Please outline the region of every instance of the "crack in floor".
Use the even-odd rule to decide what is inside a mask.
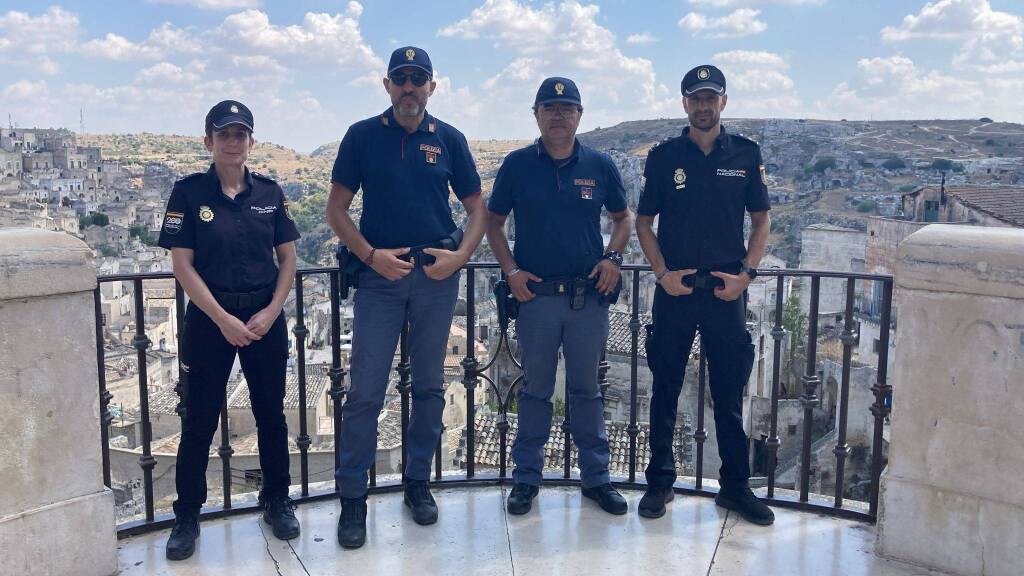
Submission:
[[[271,551],[269,540],[266,535],[264,529],[261,519],[258,519],[257,522],[259,526],[260,532],[265,542],[267,554],[274,563],[276,572],[277,572],[278,576],[284,576],[280,569],[280,564]]]
[[[727,535],[726,529],[727,529],[729,518],[731,512],[726,509],[726,515],[714,550],[712,554],[712,558],[705,576],[710,576],[712,570],[716,559],[719,546]],[[731,529],[730,527],[729,534],[731,534]]]
[[[505,524],[508,547],[510,555],[510,563],[512,570],[512,576],[515,576],[515,569],[514,560],[512,552],[510,530],[505,502],[506,502],[506,494],[504,485],[500,486],[502,496],[500,502],[504,524]]]
[[[307,576],[311,576],[311,575],[300,556],[298,554],[293,545],[291,541],[286,541],[293,555],[299,563],[303,570]]]

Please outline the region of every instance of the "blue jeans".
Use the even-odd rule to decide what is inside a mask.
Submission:
[[[598,381],[598,368],[608,335],[608,306],[598,303],[596,295],[588,294],[583,310],[570,310],[568,296],[539,296],[521,305],[516,327],[518,343],[522,352],[524,383],[518,395],[518,432],[512,447],[512,456],[515,463],[513,478],[515,482],[536,485],[541,483],[544,460],[544,447],[549,437],[553,408],[551,400],[554,391],[559,349],[563,350],[571,436],[577,448],[583,487],[592,487],[609,482],[609,450],[603,411],[603,401]]]
[[[377,442],[377,420],[383,406],[393,360],[403,325],[408,321],[410,328],[408,340],[411,365],[412,414],[407,434],[405,477],[414,480],[428,480],[442,425],[442,414],[445,404],[443,386],[443,365],[458,289],[459,273],[440,281],[430,279],[418,265],[405,278],[391,282],[370,269],[360,271],[359,286],[354,295],[354,317],[350,388],[342,412],[339,464],[335,474],[341,498],[360,498],[367,493],[368,472],[375,459]]]

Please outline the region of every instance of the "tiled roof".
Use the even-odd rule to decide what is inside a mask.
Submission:
[[[956,198],[965,205],[1000,220],[1018,227],[1024,227],[1024,188],[1018,187],[956,188],[952,187],[946,189],[948,194]]]
[[[306,367],[306,401],[307,409],[313,409],[326,389],[330,387],[330,382],[324,365],[311,364]],[[299,384],[296,372],[289,368],[286,376],[284,406],[285,409],[297,410],[299,406]],[[244,386],[233,396],[229,396],[229,409],[247,409],[251,407],[248,387]]]
[[[475,462],[476,466],[499,467],[500,432],[498,428],[498,414],[477,413],[475,419]],[[627,422],[607,421],[606,428],[610,451],[609,471],[613,474],[627,475],[629,466],[629,439]],[[692,430],[686,414],[680,413],[683,423],[675,428],[673,443],[677,469],[682,475],[685,465],[692,461]],[[544,469],[562,469],[564,454],[564,435],[559,418],[555,418],[551,426],[549,439],[544,448],[545,458]],[[648,423],[638,423],[637,448],[637,472],[642,473],[649,460]],[[518,429],[517,414],[508,414],[509,427],[506,450],[508,467],[513,467],[511,448]],[[466,434],[463,427],[459,444],[462,461],[465,461]],[[578,467],[576,447],[572,446],[570,457],[571,467]]]

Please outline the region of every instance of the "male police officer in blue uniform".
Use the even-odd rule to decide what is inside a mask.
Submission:
[[[721,457],[719,505],[739,512],[745,519],[758,524],[770,524],[775,520],[771,510],[753,495],[748,485],[747,439],[742,426],[742,393],[752,368],[754,349],[745,326],[745,290],[757,273],[755,269],[763,256],[770,227],[768,197],[760,148],[753,141],[726,132],[719,120],[727,101],[725,77],[719,69],[706,64],[690,70],[682,81],[683,102],[690,124],[681,135],[651,149],[645,167],[646,184],[638,205],[637,234],[658,281],[653,304],[653,330],[648,332],[648,361],[653,377],[653,392],[650,407],[650,437],[651,458],[645,474],[649,486],[637,509],[642,517],[659,517],[665,513],[665,504],[673,498],[672,488],[676,475],[671,446],[678,398],[682,386],[686,363],[696,331],[700,330],[708,365],[719,451]],[[743,246],[744,211],[751,213],[752,228],[748,247]],[[661,215],[656,236],[652,220]]]
[[[610,295],[619,293],[622,252],[632,230],[632,215],[628,210],[621,176],[609,156],[580,144],[575,137],[583,109],[577,85],[567,78],[552,77],[543,81],[535,98],[534,114],[542,135],[534,144],[511,153],[500,167],[488,205],[490,216],[487,239],[507,278],[513,295],[521,302],[516,327],[522,354],[524,384],[518,395],[519,429],[512,448],[515,482],[506,506],[511,514],[526,514],[542,480],[544,453],[552,418],[552,403],[559,349],[563,349],[572,438],[578,450],[584,496],[593,499],[608,513],[625,514],[628,504],[609,482],[609,451],[598,379],[598,367],[608,334],[608,308]],[[605,252],[600,227],[601,207],[609,211],[613,224],[612,236]],[[510,212],[514,212],[516,237],[514,254],[510,251],[503,227]]]
[[[252,135],[254,123],[250,110],[239,102],[228,100],[215,105],[207,114],[205,144],[214,159],[208,172],[194,174],[176,182],[168,202],[158,245],[171,250],[174,275],[190,299],[184,320],[180,366],[188,382],[176,468],[175,523],[165,551],[168,559],[179,560],[192,556],[199,533],[198,514],[207,494],[206,475],[209,448],[225,401],[226,383],[237,354],[245,375],[258,432],[259,455],[263,481],[260,499],[265,508],[264,520],[272,525],[274,534],[279,539],[297,538],[300,529],[287,493],[290,484],[287,426],[283,410],[288,339],[282,307],[288,295],[296,269],[295,241],[299,236],[281,189],[274,180],[251,172],[244,165],[254,142]]]
[[[486,213],[480,193],[481,183],[464,134],[426,113],[426,102],[436,87],[431,62],[425,50],[410,46],[394,50],[383,83],[393,105],[383,113],[352,125],[342,141],[332,174],[332,188],[327,208],[328,221],[352,254],[366,264],[359,274],[355,297],[351,384],[342,412],[340,459],[336,474],[342,504],[337,536],[342,547],[355,548],[364,545],[368,471],[375,459],[377,436],[377,418],[383,406],[392,360],[402,327],[408,322],[412,378],[412,417],[408,428],[405,501],[417,523],[427,525],[437,521],[437,507],[428,489],[431,461],[440,436],[443,407],[443,360],[458,291],[458,270],[468,261],[486,231]],[[449,185],[469,213],[469,224],[461,243],[449,202]],[[357,191],[363,189],[363,209],[358,230],[347,212]]]

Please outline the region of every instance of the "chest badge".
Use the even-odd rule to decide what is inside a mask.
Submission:
[[[199,218],[202,222],[209,223],[214,219],[214,211],[208,206],[204,205],[200,206],[198,214]]]
[[[677,168],[674,173],[674,177],[675,187],[677,190],[685,188],[686,176],[685,170],[681,168]]]
[[[442,149],[439,147],[426,144],[421,144],[419,148],[425,155],[425,160],[427,164],[437,164],[438,156],[442,153]]]
[[[581,198],[589,200],[593,199],[593,188],[583,187],[581,189]]]

